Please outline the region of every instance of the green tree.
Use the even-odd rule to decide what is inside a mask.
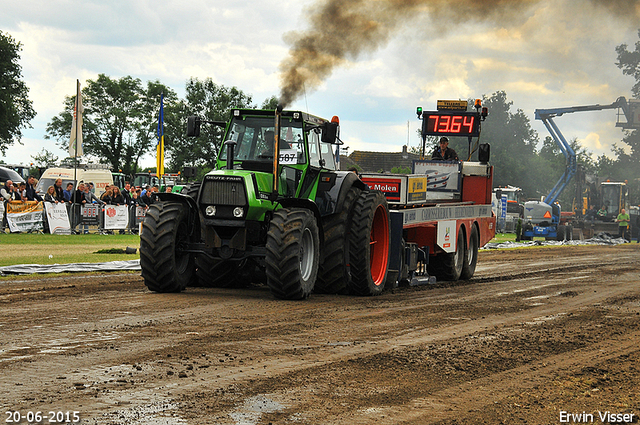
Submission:
[[[398,174],[410,174],[411,172],[411,168],[409,167],[394,167],[391,169],[391,173]]]
[[[244,93],[236,87],[228,87],[217,85],[210,77],[203,80],[192,78],[186,83],[186,98],[180,105],[175,108],[174,136],[165,145],[170,157],[170,169],[179,170],[186,166],[193,166],[211,169],[215,166],[218,151],[221,145],[224,129],[218,126],[203,124],[201,128],[201,135],[197,138],[186,137],[186,116],[195,115],[206,121],[228,121],[232,108],[255,108],[251,96]],[[265,105],[270,107],[272,101],[266,100]],[[178,132],[179,127],[182,131]]]
[[[145,154],[155,149],[157,143],[156,134],[160,101],[160,94],[164,93],[165,122],[173,120],[172,113],[178,101],[176,93],[157,81],[147,83],[145,88],[140,80],[130,76],[114,79],[100,73],[96,80],[88,80],[82,91],[82,100],[84,108],[83,121],[83,149],[86,155],[97,157],[101,162],[110,164],[113,170],[122,170],[126,175],[137,171],[139,159]],[[61,148],[67,149],[72,120],[73,106],[75,102],[75,95],[64,98],[65,110],[48,122],[45,138],[52,138],[57,140]],[[165,138],[170,140],[173,134],[165,128]]]
[[[58,157],[54,155],[54,154],[43,148],[39,153],[31,156],[35,164],[41,167],[48,168],[54,166],[58,161]]]
[[[512,185],[522,188],[527,196],[536,197],[552,187],[546,182],[544,171],[540,168],[545,168],[544,162],[537,157],[536,146],[539,141],[537,133],[531,128],[529,119],[521,109],[512,112],[513,101],[507,101],[507,94],[503,91],[498,91],[488,97],[483,96],[483,105],[488,108],[489,114],[486,120],[482,124],[482,130],[480,138],[480,143],[489,143],[491,147],[491,162],[494,166],[494,186],[501,186]],[[458,153],[461,158],[467,156],[468,144],[466,140],[455,140],[450,143]]]
[[[277,107],[279,102],[277,97],[276,96],[272,96],[268,98],[261,104],[261,109],[270,110],[275,110]]]
[[[15,142],[19,143],[22,136],[21,128],[31,128],[30,121],[37,115],[32,106],[32,101],[28,99],[28,89],[22,78],[19,53],[22,49],[21,43],[16,41],[7,33],[0,32],[0,152],[6,153],[7,148]]]
[[[618,144],[614,145],[614,152],[617,157],[614,162],[613,166],[608,169],[609,177],[613,180],[621,181],[628,180],[629,184],[631,203],[637,205],[640,203],[640,130],[634,130],[630,131],[626,131],[622,141],[623,145]],[[636,41],[634,50],[630,51],[627,44],[622,44],[616,47],[617,59],[616,65],[622,70],[623,74],[632,76],[635,80],[631,90],[633,97],[636,99],[640,98],[640,41]],[[604,160],[603,165],[608,164]],[[638,34],[640,38],[640,29]]]

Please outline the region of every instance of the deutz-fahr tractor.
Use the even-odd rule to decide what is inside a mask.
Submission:
[[[389,209],[384,195],[367,187],[355,173],[337,170],[334,153],[336,146],[342,143],[338,138],[339,124],[337,116],[330,121],[300,111],[283,111],[280,107],[274,111],[235,109],[228,123],[207,121],[194,117],[188,117],[188,136],[199,136],[201,123],[225,127],[224,143],[219,152],[216,167],[186,193],[159,193],[160,202],[152,204],[143,222],[140,248],[142,275],[147,288],[157,292],[180,292],[188,286],[222,287],[243,286],[251,282],[266,283],[275,297],[282,299],[303,299],[316,292],[374,295],[381,293],[387,277],[389,258]]]

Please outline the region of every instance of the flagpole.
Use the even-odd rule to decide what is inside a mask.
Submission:
[[[75,193],[78,189],[77,174],[77,168],[78,162],[77,158],[78,152],[78,122],[79,106],[80,86],[79,79],[77,79],[77,89],[74,109],[75,131],[75,144],[74,167],[74,181],[75,191],[71,195],[71,204],[72,202],[71,215],[72,223],[75,224],[76,218],[75,197]],[[75,228],[71,228],[73,234],[75,232]]]
[[[164,93],[161,93],[161,101],[159,114],[158,121],[157,136],[158,138],[156,156],[156,174],[159,182],[161,181],[163,172],[164,152],[164,122],[163,101]]]

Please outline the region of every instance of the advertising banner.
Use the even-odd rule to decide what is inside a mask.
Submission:
[[[456,251],[456,246],[457,236],[456,232],[457,228],[456,226],[457,222],[454,220],[449,221],[439,221],[437,227],[438,231],[437,238],[437,243],[444,251],[448,253],[452,253]]]
[[[44,202],[45,206],[45,210],[49,226],[49,232],[52,234],[70,234],[71,232],[68,214],[65,204],[61,203]]]
[[[92,225],[99,225],[99,219],[100,209],[99,205],[95,204],[90,204],[88,205],[84,204],[81,209],[81,224]]]
[[[456,162],[425,160],[415,160],[413,164],[415,174],[425,174],[427,177],[427,191],[452,192],[458,192],[461,187],[461,162]]]
[[[143,221],[146,214],[147,208],[139,206],[135,206],[135,225],[139,225]]]
[[[26,232],[42,230],[43,228],[43,209],[41,202],[34,201],[14,202],[16,201],[6,203],[6,215],[9,226],[11,232]]]
[[[107,230],[111,230],[126,229],[128,224],[129,216],[128,211],[128,207],[125,205],[118,206],[114,205],[105,205],[104,208],[104,228]]]

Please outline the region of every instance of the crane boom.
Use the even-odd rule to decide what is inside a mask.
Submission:
[[[566,167],[563,174],[548,195],[545,197],[544,202],[550,205],[555,202],[568,184],[577,172],[577,162],[575,153],[553,120],[553,118],[560,116],[566,113],[603,110],[621,108],[628,122],[626,123],[617,123],[617,125],[627,129],[626,124],[634,122],[633,121],[626,98],[621,96],[614,103],[603,105],[598,104],[592,105],[578,106],[535,110],[535,119],[541,120],[562,152],[566,159]]]

